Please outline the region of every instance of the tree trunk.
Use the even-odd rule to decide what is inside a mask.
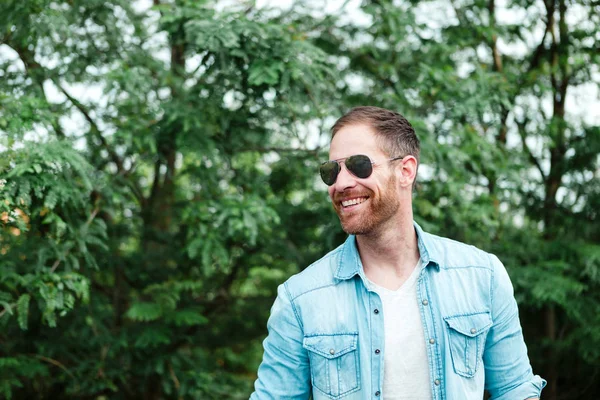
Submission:
[[[557,233],[555,213],[558,211],[556,195],[561,185],[565,159],[566,148],[565,144],[566,138],[565,106],[569,77],[567,73],[568,45],[567,41],[568,35],[566,21],[566,5],[565,0],[558,0],[558,34],[557,36],[553,25],[551,29],[552,45],[550,53],[550,59],[551,69],[550,76],[553,89],[553,115],[549,125],[550,135],[553,139],[550,148],[550,170],[545,181],[545,193],[543,214],[544,228],[544,237],[548,240],[553,240]],[[555,352],[558,326],[556,307],[552,304],[545,308],[545,333],[549,341],[547,352],[548,368],[547,377],[548,385],[544,392],[544,398],[550,400],[558,400],[558,356]],[[548,8],[550,19],[550,10],[555,11],[556,1],[552,1],[553,5]]]

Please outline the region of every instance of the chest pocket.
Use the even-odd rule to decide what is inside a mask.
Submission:
[[[482,363],[483,352],[485,344],[486,333],[492,325],[492,320],[489,311],[475,314],[446,317],[444,319],[448,327],[448,338],[454,370],[458,374],[465,377],[473,377]]]
[[[336,399],[360,389],[360,381],[359,358],[357,347],[358,339],[358,333],[312,335],[304,338],[303,347],[308,351],[310,362],[311,377],[313,386],[331,398]]]

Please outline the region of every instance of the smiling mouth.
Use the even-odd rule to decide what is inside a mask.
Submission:
[[[364,202],[369,198],[367,197],[359,197],[355,198],[344,200],[340,202],[343,208],[347,208],[358,205]]]

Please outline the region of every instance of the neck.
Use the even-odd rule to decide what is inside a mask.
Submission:
[[[376,283],[390,282],[382,286],[396,286],[404,282],[413,271],[420,257],[417,242],[417,237],[413,226],[412,209],[410,211],[391,220],[377,232],[365,235],[356,235],[357,245],[365,273],[369,279]]]

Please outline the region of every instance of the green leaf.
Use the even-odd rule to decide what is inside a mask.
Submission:
[[[24,294],[19,297],[17,302],[18,322],[21,329],[26,330],[28,326],[29,306],[30,298],[31,298],[29,294]]]
[[[146,322],[156,320],[161,317],[163,312],[161,307],[158,304],[146,302],[137,302],[132,305],[126,313],[125,316],[133,320]]]
[[[177,326],[187,326],[202,325],[207,324],[209,320],[201,314],[199,310],[189,309],[191,310],[179,310],[168,314],[167,321]]]
[[[162,345],[168,345],[171,341],[170,336],[166,327],[148,327],[142,331],[136,339],[134,345],[137,348],[151,348],[156,347]]]

